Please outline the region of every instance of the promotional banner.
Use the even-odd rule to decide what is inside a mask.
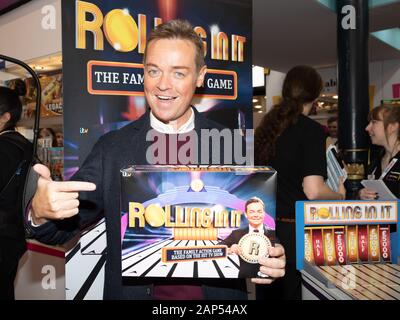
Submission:
[[[252,9],[251,1],[209,0],[119,0],[111,1],[99,0],[77,1],[62,1],[63,48],[64,143],[65,177],[66,181],[78,170],[98,138],[108,132],[122,127],[143,115],[147,107],[143,92],[143,55],[146,45],[146,40],[151,30],[161,23],[173,19],[183,19],[188,20],[203,40],[205,48],[205,61],[208,67],[203,87],[197,89],[193,103],[194,107],[208,118],[232,129],[252,129],[252,104],[251,43]],[[66,299],[101,299],[103,295],[105,254],[107,248],[105,224],[104,219],[83,232],[77,245],[66,254]]]
[[[241,129],[252,128],[252,107],[251,40],[252,10],[250,1],[204,0],[162,0],[98,1],[63,1],[63,51],[65,154],[65,178],[68,179],[79,167],[99,137],[110,130],[117,129],[138,118],[145,112],[146,104],[143,93],[143,55],[146,44],[146,38],[152,29],[161,23],[176,18],[188,20],[203,40],[205,47],[205,58],[208,69],[203,86],[197,90],[193,104],[201,112],[206,112],[207,117],[232,129]]]
[[[318,225],[350,223],[368,223],[383,222],[392,223],[397,222],[397,201],[375,201],[371,202],[361,201],[333,202],[326,201],[322,202],[306,202],[304,205],[304,223],[311,225]]]

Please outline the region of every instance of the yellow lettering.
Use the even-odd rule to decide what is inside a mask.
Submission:
[[[238,228],[240,227],[241,217],[241,211],[235,210],[234,209],[231,213],[231,225],[229,225],[233,228],[237,227]]]
[[[146,15],[140,14],[138,15],[139,27],[139,34],[140,36],[139,41],[138,52],[143,54],[145,50],[146,46],[147,27],[146,19]]]
[[[143,215],[144,215],[144,207],[142,204],[135,202],[130,202],[129,205],[129,227],[136,227],[136,219],[139,219],[139,227],[145,227],[145,219]]]
[[[204,208],[202,214],[202,221],[201,226],[204,228],[208,228],[212,226],[212,214],[210,209],[208,208]]]
[[[246,37],[241,36],[237,35],[233,35],[231,36],[232,48],[232,61],[244,62],[244,44],[246,41]]]
[[[165,227],[175,227],[176,223],[172,222],[171,219],[171,207],[170,205],[166,205],[165,208]],[[181,207],[176,207],[175,210],[175,215],[179,215],[179,212],[183,210],[182,209]]]
[[[76,35],[77,43],[76,45],[78,49],[86,49],[86,31],[93,33],[94,39],[94,50],[104,50],[104,43],[103,34],[101,28],[103,21],[103,15],[99,8],[94,4],[82,1],[77,1],[77,18]],[[86,21],[86,15],[88,13],[93,16],[93,21]]]
[[[92,3],[84,1],[76,1],[76,49],[87,49],[87,41],[86,37],[88,32],[93,33],[93,46],[94,50],[104,50],[104,35],[109,44],[117,51],[124,52],[129,52],[137,49],[138,53],[144,54],[147,40],[147,15],[138,13],[136,22],[127,9],[114,9],[110,11],[104,16],[99,7]],[[231,54],[231,61],[244,62],[244,44],[246,41],[246,37],[235,35],[231,35],[231,48],[229,45],[229,37],[225,32],[219,31],[211,31],[211,59],[228,61]],[[202,26],[197,26],[193,29],[203,40],[204,52],[204,56],[207,56],[208,46],[206,41],[207,37],[207,32]],[[164,21],[156,16],[153,20],[153,28],[157,28]]]
[[[213,34],[212,39],[211,49],[212,53],[211,57],[212,59],[221,60],[227,60],[229,59],[228,48],[228,39],[227,35],[223,32],[218,32],[217,34]]]

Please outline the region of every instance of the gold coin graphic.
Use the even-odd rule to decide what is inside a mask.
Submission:
[[[324,207],[320,208],[319,208],[317,212],[318,216],[323,219],[327,219],[328,218],[330,214],[328,209]]]
[[[148,224],[153,227],[161,227],[165,222],[165,214],[163,209],[159,206],[155,204],[151,204],[146,208],[145,213],[145,218]]]
[[[139,34],[138,28],[136,23],[126,10],[114,9],[107,14],[104,19],[104,27],[103,27],[105,35],[109,43],[117,50],[121,52],[129,52],[133,50],[137,47],[138,42]]]

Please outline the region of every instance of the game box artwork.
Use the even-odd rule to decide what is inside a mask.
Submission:
[[[264,277],[259,271],[258,258],[268,255],[268,248],[275,244],[276,171],[267,167],[197,167],[175,166],[134,166],[121,170],[121,241],[122,278],[141,277],[182,278],[231,278]]]

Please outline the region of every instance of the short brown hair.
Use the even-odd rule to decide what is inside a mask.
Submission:
[[[197,35],[193,29],[193,26],[186,20],[171,20],[158,26],[152,30],[149,36],[144,54],[143,61],[146,62],[146,55],[147,49],[150,43],[157,40],[164,39],[176,39],[187,40],[194,44],[196,52],[196,59],[195,63],[198,72],[205,64],[204,55],[204,49],[203,42],[198,34]]]
[[[374,120],[383,121],[385,131],[386,139],[388,139],[386,132],[388,125],[391,124],[399,123],[400,126],[400,107],[396,106],[390,106],[386,105],[384,106],[379,106],[372,109],[369,114],[369,121]],[[398,135],[397,139],[400,140],[400,129]]]
[[[250,198],[250,199],[246,201],[245,206],[245,212],[247,212],[247,209],[248,205],[252,204],[253,203],[261,203],[265,211],[265,206],[264,202],[259,198],[257,197],[254,197]]]

